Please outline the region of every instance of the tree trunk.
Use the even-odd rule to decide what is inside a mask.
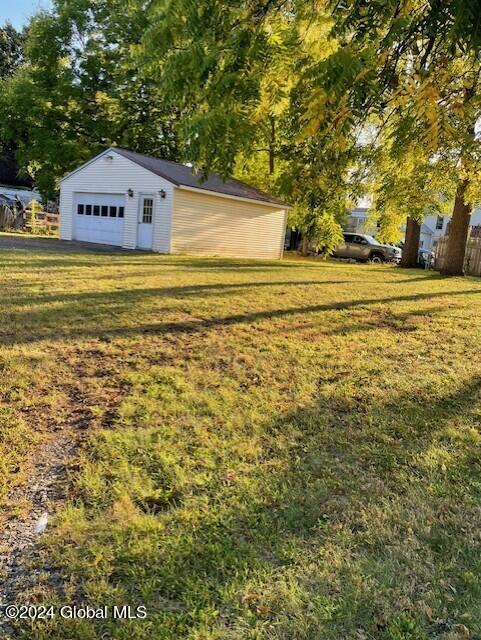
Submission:
[[[301,237],[301,235],[298,230],[291,230],[290,241],[289,250],[297,250],[299,246],[299,242]]]
[[[467,204],[464,199],[468,184],[468,180],[463,180],[458,183],[451,222],[450,222],[446,255],[443,266],[440,273],[444,275],[457,276],[464,275],[464,264],[471,212],[471,205]]]
[[[405,239],[400,266],[404,268],[415,268],[417,265],[421,226],[419,222],[408,216],[407,221]]]
[[[302,256],[306,256],[308,255],[308,251],[309,239],[305,236],[303,236],[302,241],[301,250],[301,254]]]

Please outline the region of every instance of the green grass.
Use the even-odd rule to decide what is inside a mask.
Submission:
[[[79,468],[71,475],[69,500],[45,541],[44,562],[60,572],[63,584],[56,594],[42,579],[29,596],[43,602],[147,605],[148,618],[140,622],[53,620],[22,628],[22,637],[33,639],[224,640],[415,640],[481,638],[481,280],[440,278],[437,274],[395,268],[292,260],[279,263],[130,254],[36,253],[1,251],[2,276],[1,324],[0,497],[24,476],[29,459],[53,423],[59,423],[75,409],[74,384],[91,415],[89,436],[81,450]]]

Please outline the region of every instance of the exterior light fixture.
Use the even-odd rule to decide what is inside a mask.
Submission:
[[[161,199],[165,199],[166,197],[166,191],[162,189],[162,190],[159,191],[159,196],[160,194]]]
[[[128,189],[127,193],[130,198],[132,198],[134,194],[133,190],[132,189]]]

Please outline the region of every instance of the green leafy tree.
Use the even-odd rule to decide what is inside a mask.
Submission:
[[[373,3],[357,0],[345,3],[329,2],[335,21],[334,35],[345,45],[331,56],[319,77],[320,87],[334,82],[338,98],[333,109],[361,121],[374,114],[395,127],[394,136],[400,156],[414,143],[419,141],[434,157],[440,156],[456,185],[456,189],[446,259],[443,272],[450,275],[462,275],[471,210],[478,197],[479,171],[479,153],[475,125],[480,116],[480,83],[479,28],[469,15],[474,3],[426,3],[421,1]]]
[[[7,22],[0,29],[0,78],[6,78],[12,76],[20,66],[23,60],[23,47],[25,34],[15,29],[11,24]]]
[[[401,155],[393,144],[389,134],[386,130],[378,143],[370,169],[369,190],[372,196],[371,214],[378,224],[379,230],[377,237],[384,242],[397,243],[401,238],[401,227],[406,226],[405,242],[401,266],[416,267],[419,243],[420,227],[425,216],[431,214],[448,215],[454,198],[455,182],[451,177],[450,167],[446,165],[442,158],[431,155],[424,146],[414,143],[404,149]]]
[[[7,22],[0,29],[0,87],[3,80],[13,76],[17,72],[23,61],[23,50],[25,34],[15,29],[11,24]],[[16,154],[16,146],[14,142],[10,141],[5,141],[0,138],[0,182],[29,185],[29,181],[20,179],[18,175],[18,169],[15,158]]]
[[[474,126],[481,115],[481,86],[480,82],[481,62],[476,55],[459,52],[444,60],[442,67],[435,60],[424,75],[418,72],[406,74],[395,95],[394,104],[398,104],[401,115],[397,122],[395,145],[400,149],[409,148],[409,141],[419,140],[444,170],[446,176],[456,184],[446,259],[443,269],[445,275],[461,275],[464,271],[464,257],[472,209],[480,197],[479,183],[481,155]]]
[[[113,144],[171,159],[178,159],[179,155],[175,128],[178,112],[174,105],[168,103],[156,83],[146,74],[141,74],[135,51],[148,24],[142,1],[125,3],[120,0],[102,0],[91,2],[58,0],[52,13],[43,13],[34,18],[29,26],[25,49],[25,63],[13,77],[3,82],[0,98],[0,135],[5,140],[14,140],[18,146],[18,161],[35,179],[38,186],[45,195],[53,196],[57,178],[105,147]]]
[[[156,2],[157,19],[146,33],[139,53],[149,73],[157,77],[166,94],[179,104],[183,115],[180,126],[180,136],[189,158],[201,169],[213,169],[225,177],[235,175],[283,197],[293,205],[290,223],[303,232],[306,240],[331,248],[340,237],[340,223],[346,215],[346,195],[352,190],[356,151],[355,123],[344,118],[335,129],[323,114],[329,95],[315,88],[316,70],[337,45],[329,36],[331,26],[328,15],[323,12],[313,13],[308,3],[251,3],[202,0],[195,4],[187,0],[174,3]]]
[[[423,55],[434,48],[439,40],[448,51],[451,47],[459,47],[463,50],[478,50],[481,45],[481,25],[479,19],[479,0],[453,0],[449,2],[414,0],[389,0],[382,2],[373,2],[369,0],[328,0],[324,3],[331,10],[336,26],[336,30],[344,33],[348,31],[357,41],[366,40],[381,39],[384,45],[396,42],[398,50],[410,48],[415,42],[417,51]]]

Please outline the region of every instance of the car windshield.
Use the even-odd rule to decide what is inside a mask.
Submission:
[[[369,244],[379,244],[375,239],[375,238],[369,235],[363,235],[362,237],[366,239]]]

